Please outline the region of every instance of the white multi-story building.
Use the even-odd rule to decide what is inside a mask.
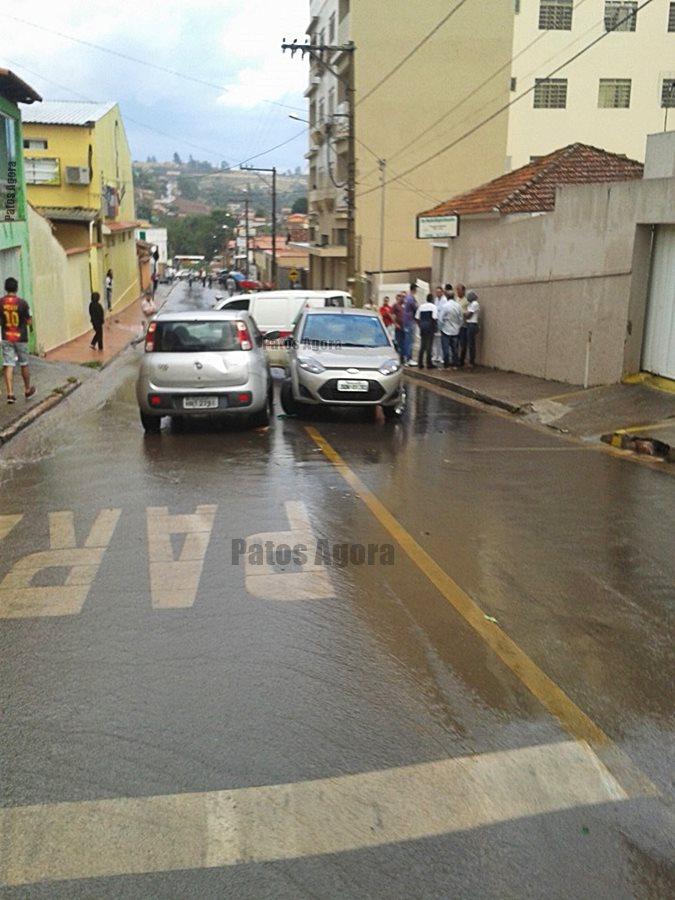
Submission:
[[[528,162],[532,156],[541,156],[570,143],[582,142],[643,161],[647,135],[675,127],[675,112],[669,114],[669,108],[675,107],[675,1],[655,0],[638,12],[638,0],[515,0],[511,84],[512,97],[534,86],[533,92],[514,104],[509,111],[509,119],[506,168],[516,168]],[[545,77],[598,36],[617,28],[550,79]]]
[[[667,113],[675,104],[675,1],[653,0],[638,13],[638,0],[468,0],[452,12],[447,0],[425,0],[421,5],[399,0],[310,0],[309,36],[313,45],[354,43],[356,194],[355,229],[356,273],[380,271],[381,195],[378,157],[386,160],[385,228],[383,270],[408,270],[429,264],[429,244],[416,238],[415,216],[421,210],[568,144],[581,142],[643,160],[647,134],[675,127],[675,112]],[[309,190],[311,286],[315,287],[347,287],[347,95],[343,84],[318,61],[311,62],[307,93],[310,125]],[[353,54],[338,51],[324,58],[342,73],[348,72]],[[553,72],[596,38],[605,37],[558,72]],[[411,49],[428,34],[432,36],[404,63]]]

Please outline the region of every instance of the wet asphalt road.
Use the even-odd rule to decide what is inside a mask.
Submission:
[[[672,641],[674,480],[669,476],[558,438],[413,384],[407,420],[396,425],[351,412],[321,415],[309,422],[279,417],[266,432],[202,424],[145,438],[133,396],[139,349],[132,349],[0,451],[1,518],[0,613],[1,806],[0,879],[6,897],[665,897],[673,894],[672,769]],[[278,558],[270,568],[232,553],[242,543],[307,543],[308,537],[332,553],[332,565],[305,570]],[[577,708],[626,756],[618,767],[604,747],[579,741]],[[171,295],[171,305],[206,306],[214,293],[179,285]],[[21,559],[51,546],[52,553],[26,582]],[[468,624],[463,591],[481,609],[480,621]],[[316,435],[341,456],[343,468],[320,450]],[[449,577],[448,586],[427,576],[433,564]],[[353,564],[343,565],[344,544],[352,548]],[[567,696],[558,715],[555,689]]]

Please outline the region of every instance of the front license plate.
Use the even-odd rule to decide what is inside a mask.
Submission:
[[[368,392],[369,388],[368,380],[338,380],[337,385],[337,390],[341,392]]]
[[[200,410],[215,409],[219,407],[219,397],[183,397],[183,409],[196,409]]]

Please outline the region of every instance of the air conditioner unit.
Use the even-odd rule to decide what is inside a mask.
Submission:
[[[321,77],[319,76],[313,76],[310,80],[310,84],[313,86],[317,86],[321,84]]]
[[[88,167],[65,166],[66,183],[76,185],[86,185],[90,184],[90,175]]]

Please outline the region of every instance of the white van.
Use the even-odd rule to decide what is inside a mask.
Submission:
[[[290,337],[295,322],[300,312],[305,308],[321,308],[328,307],[345,308],[354,306],[352,297],[345,292],[337,290],[318,291],[300,289],[292,290],[260,292],[244,296],[240,295],[222,299],[216,303],[215,309],[247,309],[254,319],[263,336],[270,331],[281,332],[273,347],[267,347],[268,357],[271,365],[285,367],[287,359],[287,351],[280,344],[286,337]]]

